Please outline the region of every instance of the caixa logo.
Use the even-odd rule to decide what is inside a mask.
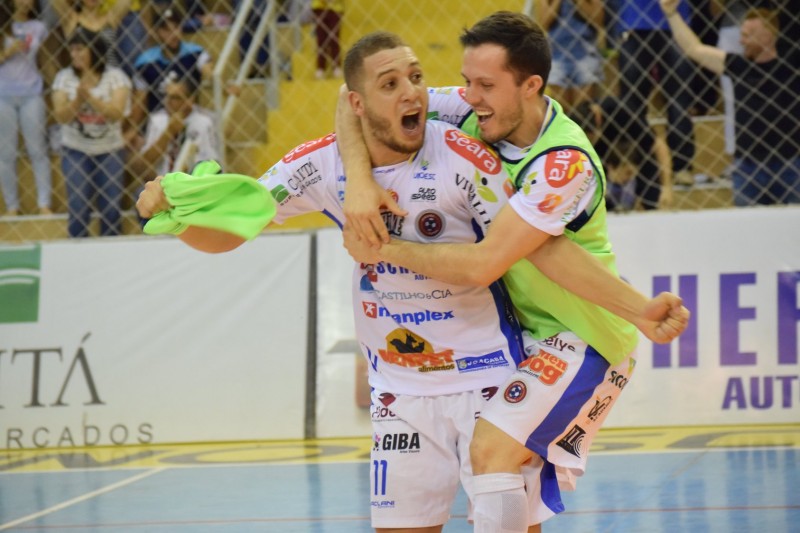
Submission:
[[[501,169],[501,162],[493,150],[479,140],[470,137],[455,129],[449,129],[445,135],[445,139],[448,146],[455,152],[474,164],[480,170],[488,174],[498,174]]]
[[[289,163],[333,143],[336,139],[335,133],[331,133],[323,137],[300,144],[285,155],[282,159],[284,163]]]
[[[402,453],[417,453],[420,449],[420,442],[419,433],[414,433],[410,434],[404,433],[391,433],[382,435],[374,434],[373,447],[374,450],[392,451],[398,451]]]

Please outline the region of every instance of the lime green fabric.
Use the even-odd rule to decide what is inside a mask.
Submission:
[[[276,204],[270,192],[256,180],[248,176],[236,174],[221,174],[219,165],[213,161],[205,161],[198,164],[191,174],[176,172],[165,175],[160,183],[168,200],[173,207],[168,210],[157,214],[145,224],[144,232],[151,235],[168,233],[178,235],[182,233],[190,226],[201,226],[228,232],[249,240],[257,236],[273,218],[276,212]]]

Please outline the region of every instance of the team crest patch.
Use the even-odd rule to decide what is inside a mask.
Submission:
[[[425,238],[429,239],[433,239],[439,236],[445,229],[445,220],[438,212],[431,210],[426,210],[418,215],[416,221],[416,227],[419,234]]]
[[[515,381],[509,384],[504,393],[504,399],[509,403],[515,404],[520,402],[526,397],[527,393],[527,387],[523,382],[519,381]]]

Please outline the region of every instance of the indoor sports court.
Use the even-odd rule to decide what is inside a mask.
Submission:
[[[194,445],[80,449],[5,453],[0,464],[0,530],[26,532],[75,531],[108,532],[214,532],[370,532],[368,503],[363,495],[369,491],[369,438]],[[616,531],[654,533],[681,531],[708,532],[794,531],[800,517],[800,466],[800,429],[795,425],[762,425],[756,426],[625,430],[603,430],[595,442],[588,470],[575,493],[563,493],[567,511],[544,525],[544,529],[587,533]],[[460,494],[444,532],[471,532],[466,519],[466,498]]]

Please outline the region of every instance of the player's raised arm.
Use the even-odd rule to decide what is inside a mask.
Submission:
[[[688,325],[690,313],[682,304],[682,299],[673,293],[663,292],[653,298],[648,298],[632,286],[614,274],[592,254],[565,237],[549,239],[527,257],[543,274],[569,291],[594,304],[599,306],[632,323],[651,341],[662,344],[670,342],[682,333]]]
[[[371,245],[376,246],[389,241],[389,235],[380,213],[382,206],[400,216],[407,215],[406,211],[399,207],[389,192],[375,183],[372,174],[372,163],[363,136],[360,122],[350,103],[350,92],[345,85],[341,85],[336,114],[336,126],[337,142],[345,170],[346,179],[344,203],[343,207],[347,225],[352,230],[354,238],[363,239]]]
[[[235,234],[207,227],[189,226],[177,236],[186,244],[197,250],[209,253],[220,253],[232,250],[244,243],[245,239]],[[169,203],[161,184],[162,176],[155,179],[147,182],[136,203],[136,209],[141,217],[149,219],[160,213],[166,212],[174,207]]]

